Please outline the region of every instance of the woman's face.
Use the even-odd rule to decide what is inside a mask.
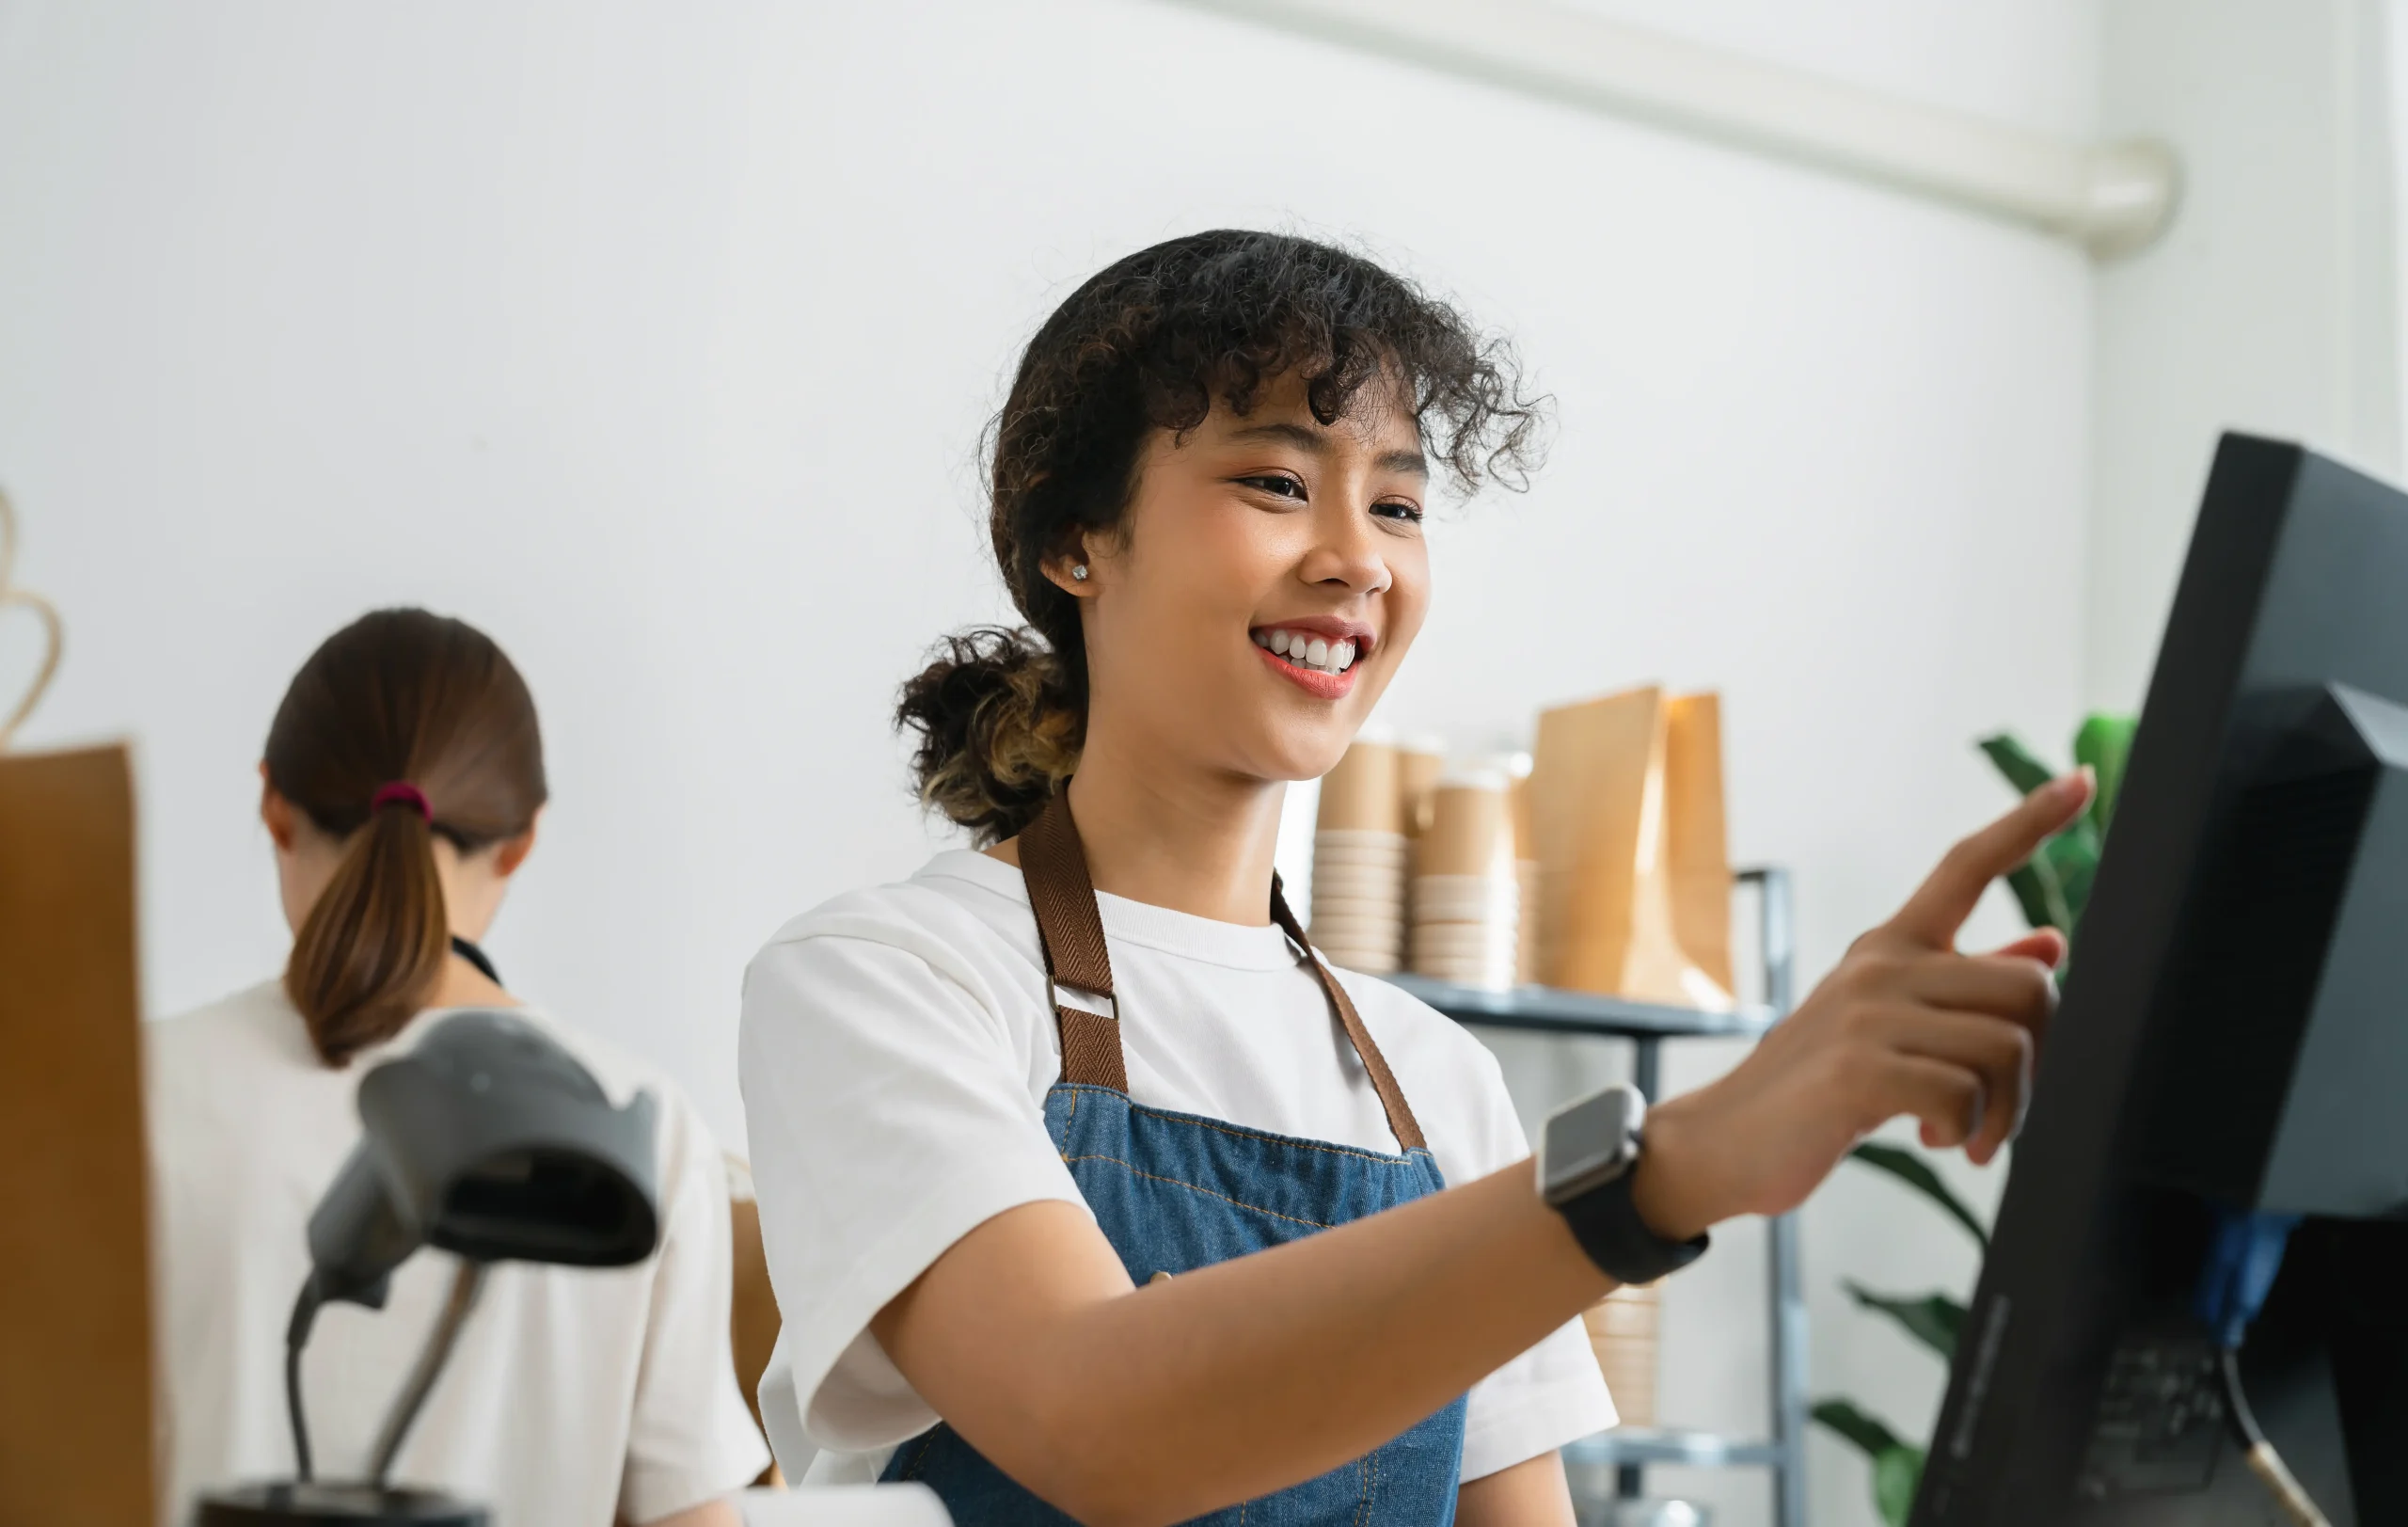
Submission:
[[[1133,503],[1120,533],[1086,537],[1087,581],[1073,580],[1067,562],[1049,570],[1057,583],[1082,597],[1090,677],[1089,748],[1131,749],[1261,782],[1318,778],[1337,762],[1386,687],[1425,617],[1430,574],[1421,522],[1429,478],[1416,422],[1386,388],[1366,387],[1350,415],[1325,426],[1311,415],[1302,380],[1291,376],[1268,389],[1254,413],[1239,418],[1220,404],[1182,439],[1158,430],[1144,452]]]

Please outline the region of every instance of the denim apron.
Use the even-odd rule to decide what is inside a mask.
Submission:
[[[1047,1129],[1104,1234],[1137,1284],[1257,1251],[1438,1191],[1444,1183],[1392,1074],[1347,994],[1311,948],[1274,880],[1273,918],[1305,954],[1374,1086],[1402,1154],[1268,1134],[1204,1117],[1141,1106],[1129,1098],[1104,935],[1083,851],[1060,793],[1018,841],[1062,1038],[1063,1072],[1043,1104]],[[1466,1402],[1460,1396],[1396,1439],[1346,1465],[1286,1489],[1196,1519],[1223,1527],[1447,1527],[1455,1516]],[[940,1496],[958,1527],[1057,1527],[1072,1519],[1029,1492],[979,1454],[946,1424],[898,1446],[881,1478],[927,1484]],[[1062,1000],[1065,988],[1115,1007],[1109,1017]]]

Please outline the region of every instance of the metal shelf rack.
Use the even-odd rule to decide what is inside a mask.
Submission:
[[[1434,1008],[1467,1026],[1619,1040],[1634,1046],[1633,1081],[1651,1101],[1659,1095],[1661,1044],[1671,1038],[1759,1037],[1789,1011],[1794,996],[1794,930],[1789,875],[1779,867],[1739,870],[1735,879],[1756,889],[1764,1001],[1731,1011],[1706,1011],[1532,986],[1498,992],[1400,974],[1387,978]],[[1771,1433],[1768,1440],[1731,1439],[1703,1432],[1619,1428],[1571,1445],[1567,1458],[1611,1467],[1619,1497],[1643,1496],[1643,1471],[1650,1465],[1765,1467],[1772,1473],[1774,1527],[1805,1527],[1806,1315],[1800,1284],[1798,1226],[1794,1214],[1775,1217],[1766,1224]]]

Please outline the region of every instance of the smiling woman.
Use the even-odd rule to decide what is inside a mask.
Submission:
[[[1862,1134],[1899,1112],[1987,1160],[2018,1121],[2058,944],[1962,957],[1953,935],[1988,882],[2081,808],[2080,782],[2044,790],[1971,840],[1730,1076],[1647,1113],[1643,1151],[1626,1100],[1576,1115],[1544,1196],[1494,1058],[1448,1020],[1387,984],[1328,967],[1287,907],[1271,865],[1284,787],[1332,768],[1411,648],[1432,594],[1422,519],[1434,466],[1460,488],[1526,469],[1541,415],[1516,389],[1507,347],[1366,259],[1291,236],[1220,231],[1171,241],[1124,259],[1080,287],[1033,337],[993,432],[990,533],[1025,629],[985,628],[948,639],[900,701],[923,794],[982,846],[940,855],[908,883],[843,896],[782,929],[747,972],[741,1064],[766,1246],[785,1324],[762,1395],[764,1419],[790,1464],[816,1446],[810,1478],[927,1482],[961,1523],[1225,1523],[1564,1527],[1572,1514],[1557,1449],[1614,1419],[1576,1315],[1621,1281],[1647,1282],[1696,1257],[1713,1222],[1794,1207]]]
[[[1224,553],[1215,512],[1275,510],[1296,523],[1254,538],[1266,569],[1279,555],[1273,539],[1308,537],[1344,517],[1380,519],[1393,560],[1411,563],[1406,587],[1366,591],[1383,609],[1399,657],[1418,628],[1428,584],[1418,534],[1432,455],[1458,491],[1496,477],[1516,485],[1535,460],[1542,406],[1517,391],[1511,348],[1371,262],[1311,240],[1222,230],[1171,241],[1123,259],[1081,285],[1033,336],[992,431],[990,529],[1001,572],[1031,631],[988,630],[958,636],[905,692],[900,719],[923,737],[916,763],[925,800],[990,842],[1025,827],[1074,769],[1087,730],[1092,666],[1157,664],[1167,651],[1258,661],[1231,644],[1251,628],[1267,652],[1274,628],[1218,617],[1212,631],[1174,629],[1171,610],[1137,629],[1121,617],[1138,599],[1093,603],[1116,627],[1107,635],[1083,624],[1082,598],[1129,570],[1127,553],[1142,538],[1173,584],[1194,593],[1221,582],[1176,576],[1183,555]],[[1362,660],[1375,617],[1323,608],[1280,611],[1308,644],[1296,664],[1272,662],[1320,698],[1354,701],[1324,720],[1352,735],[1395,669],[1392,660],[1338,689],[1312,678],[1308,640],[1354,638]],[[1177,699],[1198,729],[1244,724],[1247,705],[1196,716],[1196,693]],[[1136,520],[1182,519],[1141,537]]]

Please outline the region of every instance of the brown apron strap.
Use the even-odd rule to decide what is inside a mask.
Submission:
[[[1056,792],[1038,818],[1018,838],[1021,865],[1034,911],[1062,1042],[1064,1082],[1128,1090],[1105,935],[1082,846],[1063,792]],[[1306,954],[1336,1014],[1364,1065],[1402,1150],[1425,1148],[1425,1138],[1389,1068],[1344,989],[1314,951],[1293,914],[1275,874],[1271,901],[1273,920]],[[1094,1013],[1061,1000],[1065,987],[1108,1000],[1114,1016]]]
[[[1365,1067],[1402,1150],[1424,1149],[1426,1142],[1417,1121],[1380,1049],[1368,1030],[1349,994],[1313,947],[1285,899],[1283,886],[1275,871],[1270,910],[1276,924],[1305,952],[1336,1013]]]
[[[1106,942],[1087,867],[1065,792],[1057,791],[1036,821],[1018,836],[1021,864],[1037,922],[1061,1042],[1064,1082],[1128,1090]],[[1107,1000],[1114,1012],[1109,1017],[1063,1002],[1064,986]]]

